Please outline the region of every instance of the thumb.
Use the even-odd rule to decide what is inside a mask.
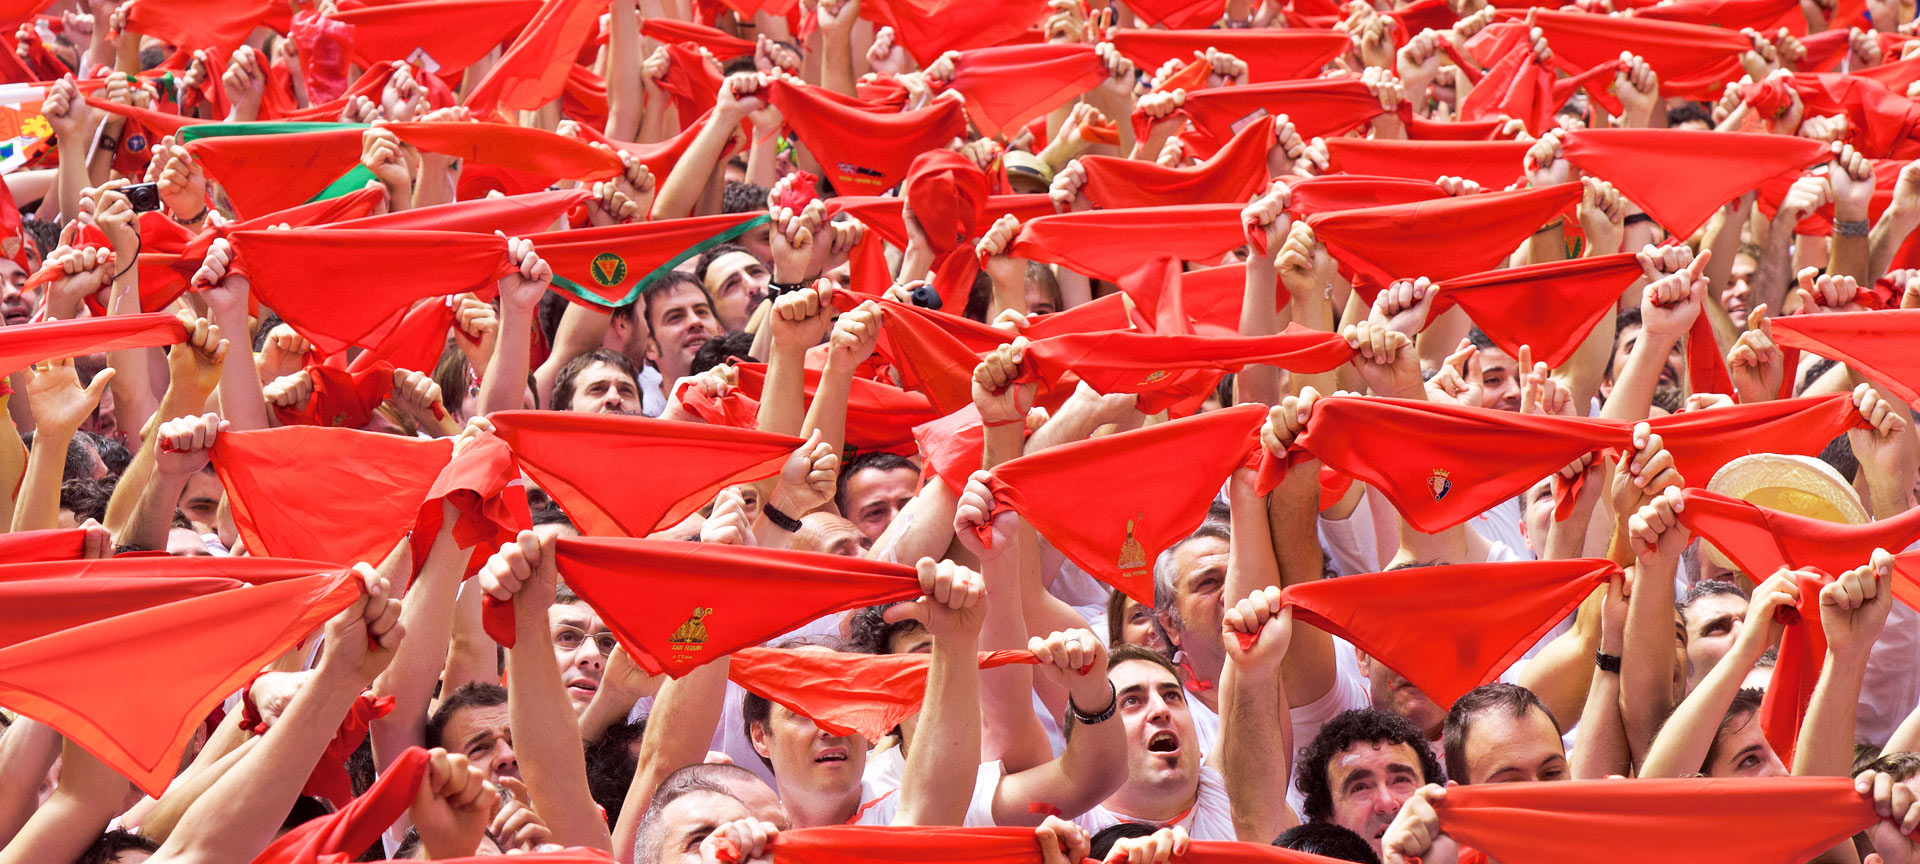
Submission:
[[[1696,280],[1701,278],[1707,265],[1713,256],[1711,250],[1703,250],[1693,259],[1688,268],[1690,278]]]
[[[97,402],[100,398],[107,385],[115,375],[116,371],[113,367],[107,367],[97,374],[85,391],[87,396],[92,400]]]
[[[1749,314],[1748,331],[1757,330],[1771,337],[1771,326],[1770,322],[1768,304],[1762,303],[1756,305]]]
[[[888,623],[898,623],[906,621],[917,621],[924,624],[926,620],[926,602],[923,598],[918,600],[896,603],[883,611],[883,622]]]

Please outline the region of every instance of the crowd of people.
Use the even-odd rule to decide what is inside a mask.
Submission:
[[[481,860],[663,864],[1386,862],[1910,862],[1920,857],[1920,364],[1920,40],[1904,0],[778,0],[13,0],[0,61],[20,124],[0,217],[0,763],[0,864]]]

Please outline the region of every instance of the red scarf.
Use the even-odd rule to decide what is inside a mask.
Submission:
[[[915,427],[913,433],[921,458],[922,485],[937,480],[946,484],[957,498],[962,493],[971,475],[982,467],[984,447],[984,426],[976,407],[971,404],[953,413]]]
[[[781,111],[786,122],[819,160],[826,178],[840,194],[877,194],[902,182],[913,160],[924,151],[943,147],[966,132],[966,117],[961,103],[944,100],[920,109],[890,114],[874,113],[845,103],[819,88],[776,81],[768,87],[767,99]]]
[[[1317,214],[1305,218],[1317,237],[1342,264],[1381,287],[1396,279],[1426,276],[1440,281],[1489,270],[1503,261],[1556,214],[1571,209],[1580,199],[1583,190],[1577,182],[1553,186]],[[1476,238],[1473,243],[1460,243],[1462,237]]]
[[[1610,182],[1676,237],[1687,238],[1726,202],[1781,175],[1794,174],[1829,157],[1825,142],[1791,136],[1678,129],[1589,129],[1569,133],[1563,146],[1563,156],[1576,167]],[[1671,182],[1678,177],[1688,178],[1688,182]]]
[[[84,552],[84,538],[87,532],[81,528],[69,529],[44,529],[0,534],[0,561],[15,562],[63,561],[80,559]],[[4,572],[4,565],[0,565],[0,573]]]
[[[864,0],[859,15],[877,24],[893,27],[901,45],[922,68],[929,66],[942,54],[950,50],[960,51],[1004,44],[1015,40],[1040,23],[1047,13],[1045,4],[1027,0]]]
[[[483,116],[498,110],[534,110],[560,96],[575,57],[585,42],[595,31],[603,7],[585,0],[547,0],[487,74],[468,94],[464,103]]]
[[[871,744],[879,740],[922,707],[931,657],[927,654],[871,654],[765,648],[742,648],[732,653],[728,678],[743,688],[812,720],[824,733],[834,736],[861,735]],[[979,668],[986,669],[1012,664],[1035,664],[1040,662],[1030,650],[1000,650],[979,653]]]
[[[995,503],[1018,511],[1059,550],[1087,572],[1143,603],[1152,603],[1151,565],[1162,552],[1189,534],[1204,518],[1208,506],[1233,470],[1241,466],[1256,446],[1267,411],[1263,405],[1242,405],[1132,431],[1065,444],[1016,458],[992,469]]]
[[[1486,511],[1586,453],[1630,449],[1633,422],[1581,417],[1553,417],[1396,399],[1354,397],[1318,401],[1308,425],[1283,461],[1263,452],[1261,489],[1270,490],[1284,475],[1286,466],[1311,456],[1382,491],[1414,528],[1433,534]],[[1702,483],[1729,460],[1754,452],[1817,454],[1833,437],[1862,422],[1847,393],[1829,396],[1775,401],[1670,415],[1647,421],[1674,457],[1676,470],[1695,483]],[[1560,490],[1556,518],[1565,518],[1578,482]]]
[[[186,578],[214,578],[257,585],[279,582],[340,569],[339,563],[249,555],[241,556],[171,556],[162,555],[144,556],[128,553],[112,558],[79,558],[76,550],[75,557],[66,559],[7,559],[16,563],[0,564],[0,583],[71,578],[130,581]],[[63,529],[58,532],[22,532],[8,536],[26,536],[73,531],[77,545],[79,529]]]
[[[366,425],[393,388],[394,369],[389,365],[377,364],[371,368],[353,372],[326,366],[310,365],[305,369],[312,382],[312,391],[305,405],[275,406],[274,410],[280,426],[306,425],[357,429]]]
[[[0,650],[0,698],[23,714],[44,722],[131,780],[145,792],[158,798],[174,777],[186,745],[204,716],[266,664],[295,645],[360,596],[360,581],[350,573],[326,573],[184,599],[78,625]],[[34,601],[19,597],[7,606],[11,615],[33,617]],[[57,595],[63,580],[39,580],[29,583]],[[99,687],[101,680],[117,681],[116,687]]]
[[[1782,568],[1814,568],[1830,573],[1845,572],[1866,563],[1875,549],[1904,550],[1920,538],[1920,509],[1907,511],[1893,518],[1856,525],[1830,522],[1779,511],[1702,489],[1685,489],[1685,508],[1678,515],[1688,530],[1711,543],[1757,584]]]
[[[439,74],[457,73],[469,67],[516,34],[541,8],[539,0],[432,0],[428,2],[403,2],[335,12],[332,19],[353,26],[352,53],[358,65],[368,69],[384,62],[406,60],[418,53],[438,66]]]
[[[1237,372],[1249,365],[1262,364],[1304,373],[1326,372],[1347,363],[1355,354],[1338,334],[1289,325],[1285,332],[1266,336],[1209,336],[1112,331],[1063,335],[1030,341],[1021,366],[1021,380],[1044,381],[1058,389],[1071,373],[1104,394],[1140,393],[1140,411],[1152,415],[1194,395],[1211,393],[1222,375]]]
[[[1446,707],[1473,688],[1494,680],[1598,588],[1622,570],[1604,559],[1566,559],[1410,568],[1293,585],[1283,591],[1283,602],[1294,607],[1296,619],[1347,640],[1421,689],[1438,704]]]
[[[0,328],[0,374],[10,374],[39,362],[115,350],[163,346],[182,342],[186,337],[184,328],[174,316],[162,312],[108,317],[47,321]]]
[[[1087,179],[1081,191],[1096,207],[1112,209],[1184,204],[1233,204],[1242,206],[1267,188],[1269,181],[1267,153],[1274,146],[1273,119],[1266,116],[1242,128],[1230,141],[1205,162],[1187,167],[1169,168],[1145,161],[1103,156],[1081,157]]]
[[[430,375],[435,371],[447,344],[447,337],[457,318],[448,298],[429,297],[415,302],[412,308],[398,314],[367,340],[374,343],[370,348],[357,354],[350,363],[344,353],[326,357],[326,365],[337,368],[344,366],[348,372],[357,375],[385,366],[390,378],[392,369],[407,369]],[[458,337],[467,345],[474,341],[462,331]]]
[[[1504,190],[1525,177],[1524,158],[1532,142],[1471,140],[1461,141],[1429,141],[1335,138],[1326,141],[1330,172],[1432,181],[1442,176],[1457,176],[1475,181],[1488,190]]]
[[[560,538],[554,546],[561,579],[602,616],[638,665],[652,674],[664,672],[677,678],[708,662],[769,640],[822,616],[852,609],[920,597],[920,586],[914,567],[823,553],[625,538]]]
[[[875,380],[854,376],[848,396],[845,443],[861,451],[879,450],[907,455],[915,454],[913,427],[939,418],[939,414],[925,395],[907,391]],[[716,402],[699,397],[697,388],[682,388],[683,401],[695,399],[713,407],[698,410],[706,422],[739,428],[753,428],[766,377],[766,365],[752,363],[735,363],[740,385]],[[807,369],[804,373],[805,394],[809,404],[815,396],[821,377],[821,370]]]
[[[712,500],[716,493],[727,486],[756,481],[775,474],[803,440],[755,431],[637,417],[546,411],[507,411],[491,414],[498,435],[510,447],[522,470],[557,502],[583,533],[593,536],[640,537],[675,524]],[[646,466],[642,475],[607,470],[608,465]]]
[[[1287,177],[1292,197],[1288,209],[1296,218],[1320,213],[1376,207],[1404,205],[1450,197],[1434,181],[1373,176],[1326,175],[1306,178]]]
[[[304,823],[283,834],[252,860],[254,864],[314,864],[327,859],[350,860],[380,840],[381,834],[409,808],[428,769],[430,754],[416,745],[407,749],[385,768],[365,794],[344,803],[340,810]]]
[[[739,213],[631,223],[531,235],[536,250],[555,272],[554,288],[573,301],[601,310],[637,302],[646,283],[720,243],[732,241],[765,222],[765,213]]]
[[[212,462],[226,490],[239,532],[251,554],[335,561],[379,563],[400,542],[412,525],[424,495],[451,456],[451,440],[414,440],[394,435],[315,426],[289,426],[276,429],[223,433],[212,450]]]
[[[1731,780],[1703,778],[1541,782],[1456,786],[1436,805],[1441,831],[1504,864],[1613,864],[1625,860],[1684,860],[1698,864],[1794,864],[1808,860],[1878,821],[1871,802],[1859,795],[1846,777],[1775,777]]]
[[[641,35],[666,43],[691,43],[708,49],[716,59],[723,62],[739,57],[750,56],[756,53],[756,43],[730,35],[718,29],[701,24],[676,20],[671,18],[648,18],[641,22]]]
[[[1112,32],[1110,42],[1140,69],[1157,70],[1169,60],[1189,61],[1196,51],[1203,52],[1210,47],[1230,54],[1248,64],[1249,84],[1318,77],[1324,66],[1353,48],[1351,40],[1344,34],[1329,30],[1295,29],[1220,30],[1216,29],[1177,30],[1119,29]]]
[[[245,583],[230,579],[186,574],[184,568],[147,568],[183,574],[177,575],[110,576],[74,571],[69,561],[62,567],[39,566],[34,568],[44,578],[10,579],[0,574],[0,602],[9,603],[9,608],[32,609],[33,615],[16,614],[0,621],[0,649],[90,623],[187,599],[242,588]],[[124,559],[143,562],[167,559],[155,559]]]
[[[242,44],[257,26],[267,26],[284,33],[291,27],[290,9],[268,0],[160,0],[160,2],[136,4],[127,14],[127,30],[156,38],[176,46],[176,50],[187,51],[196,48],[214,48],[230,50]],[[97,26],[105,26],[107,22],[98,22]]]
[[[1534,25],[1540,28],[1554,55],[1554,66],[1573,73],[1617,62],[1624,47],[1645,59],[1658,76],[1662,96],[1711,100],[1721,97],[1724,83],[1737,79],[1742,73],[1738,56],[1751,48],[1750,42],[1736,30],[1647,19],[1588,14],[1584,12],[1541,9],[1534,12]],[[1476,60],[1488,66],[1498,60],[1498,55],[1485,53],[1502,39],[1512,37],[1493,24],[1467,43]]]
[[[1184,104],[1174,113],[1188,117],[1204,139],[1223,146],[1234,134],[1238,124],[1265,114],[1288,114],[1302,138],[1333,137],[1356,128],[1386,111],[1365,84],[1354,78],[1276,82],[1189,92]],[[1137,138],[1144,141],[1154,121],[1137,108],[1131,117]]]
[[[1246,243],[1240,216],[1243,204],[1200,204],[1075,212],[1046,216],[1024,223],[1010,251],[1012,255],[1046,263],[1057,263],[1094,278],[1114,281],[1159,258],[1215,263],[1227,252]]]
[[[1911,351],[1916,334],[1920,332],[1920,310],[1890,309],[1879,311],[1792,316],[1771,318],[1776,341],[1793,359],[1801,350],[1846,363],[1909,404],[1920,403],[1920,367]]]
[[[516,537],[519,531],[531,528],[525,488],[511,450],[503,439],[490,432],[482,432],[465,448],[454,455],[437,476],[419,508],[411,536],[413,576],[418,575],[433,542],[444,523],[443,502],[451,504],[454,510],[453,540],[461,548],[472,548],[464,573],[475,573],[493,551]]]
[[[1506,353],[1517,358],[1521,346],[1532,346],[1534,358],[1556,368],[1568,360],[1603,319],[1614,314],[1618,298],[1642,273],[1633,252],[1559,261],[1470,275],[1441,283],[1426,322],[1430,326],[1445,310],[1457,305]]]
[[[945,86],[966,96],[967,117],[984,137],[999,137],[1069,102],[1101,83],[1107,76],[1106,68],[1090,45],[1069,43],[982,47],[962,52],[954,65],[953,76]]]

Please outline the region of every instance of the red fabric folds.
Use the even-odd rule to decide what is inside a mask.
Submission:
[[[1089,44],[1037,44],[987,47],[962,52],[954,65],[954,73],[945,86],[965,96],[967,116],[982,135],[993,138],[1017,130],[1029,121],[1071,101],[1106,79],[1106,69]]]
[[[232,49],[240,45],[256,27],[278,18],[275,29],[285,32],[290,24],[290,13],[287,7],[268,0],[149,0],[130,7],[127,17],[127,29],[132,32],[154,37],[185,50],[200,48]]]
[[[1457,305],[1505,352],[1517,358],[1521,345],[1532,346],[1534,359],[1557,368],[1574,354],[1595,326],[1613,313],[1620,294],[1643,273],[1633,252],[1568,260],[1494,271],[1448,280],[1440,285],[1427,319],[1429,325],[1447,309]]]
[[[783,831],[771,850],[774,864],[899,864],[906,861],[921,864],[1041,864],[1042,860],[1034,831],[1030,828],[998,827],[877,827],[842,825]],[[1184,864],[1331,864],[1338,860],[1263,844],[1214,841],[1194,841],[1179,859]]]
[[[1896,517],[1855,525],[1833,522],[1792,514],[1696,488],[1684,490],[1685,509],[1679,512],[1680,521],[1694,534],[1709,542],[1757,584],[1783,567],[1816,569],[1838,574],[1868,563],[1875,548],[1898,553],[1920,539],[1920,510],[1909,510]]]
[[[14,532],[0,535],[0,561],[13,562],[62,561],[77,559],[82,556],[85,530],[77,529],[50,529]]]
[[[1273,119],[1266,116],[1242,128],[1226,145],[1201,164],[1173,169],[1145,161],[1103,156],[1089,156],[1079,159],[1087,175],[1081,192],[1097,207],[1113,209],[1185,204],[1245,204],[1266,189],[1269,181],[1267,153],[1274,146]]]
[[[1365,84],[1354,78],[1278,82],[1212,89],[1189,93],[1182,107],[1174,113],[1186,116],[1201,134],[1217,146],[1225,144],[1244,124],[1265,115],[1288,114],[1302,138],[1332,137],[1351,130],[1386,111]],[[1137,138],[1144,140],[1153,121],[1137,109],[1131,117]]]
[[[411,536],[413,576],[417,576],[436,536],[444,524],[443,502],[454,510],[453,538],[458,547],[471,549],[466,572],[475,573],[493,551],[531,527],[530,514],[518,464],[506,442],[492,432],[483,432],[449,461],[435,479],[418,511]]]
[[[1233,55],[1247,64],[1250,84],[1317,77],[1325,65],[1353,48],[1351,39],[1344,34],[1329,30],[1289,29],[1222,30],[1218,29],[1183,30],[1119,29],[1111,33],[1110,42],[1140,69],[1157,70],[1169,59],[1190,60],[1196,51],[1203,52],[1210,47]]]
[[[306,822],[283,834],[252,860],[255,864],[307,864],[339,856],[343,860],[355,857],[379,840],[382,833],[409,808],[428,769],[429,751],[416,746],[408,748],[383,770],[366,793],[349,801],[341,799],[341,810]]]
[[[1920,403],[1920,358],[1916,358],[1913,347],[1920,336],[1920,309],[1890,309],[1877,311],[1776,317],[1772,319],[1774,338],[1782,348],[1800,350],[1845,363],[1911,405]]]
[[[359,64],[367,68],[386,61],[406,60],[417,55],[436,64],[442,74],[466,69],[518,32],[541,7],[540,0],[425,0],[421,2],[392,3],[336,12],[332,18],[354,26],[352,51]]]
[[[591,536],[641,537],[674,524],[706,505],[721,488],[772,476],[803,441],[792,437],[754,431],[644,418],[541,411],[508,411],[491,414],[498,435],[511,449],[522,470],[560,505],[582,532]],[[608,465],[646,466],[638,476],[608,469]]]
[[[1740,78],[1739,56],[1752,46],[1737,30],[1664,21],[1542,9],[1534,13],[1534,26],[1539,27],[1554,53],[1554,66],[1573,73],[1616,62],[1622,50],[1630,50],[1644,58],[1659,77],[1662,96],[1712,100],[1724,95],[1722,84]],[[1501,35],[1494,24],[1469,41],[1468,47],[1478,61],[1490,65],[1499,58],[1485,55],[1485,47],[1496,44]]]
[[[1450,197],[1434,181],[1371,176],[1327,175],[1307,178],[1288,177],[1291,195],[1288,211],[1297,217],[1335,211],[1408,204]]]
[[[1395,279],[1424,276],[1441,281],[1488,270],[1502,261],[1554,216],[1578,203],[1582,193],[1580,184],[1570,183],[1546,187],[1317,214],[1305,219],[1333,256],[1357,274],[1383,288]]]
[[[648,282],[713,246],[730,241],[767,222],[766,213],[739,213],[631,223],[531,235],[535,249],[555,272],[554,286],[571,300],[603,310],[635,302]]]
[[[1348,641],[1411,682],[1442,707],[1473,689],[1497,678],[1596,589],[1622,570],[1605,559],[1567,559],[1410,568],[1293,585],[1284,590],[1281,602],[1294,607],[1295,623],[1308,623]]]
[[[927,654],[865,654],[830,651],[763,648],[742,648],[732,654],[728,678],[743,688],[811,719],[825,734],[839,736],[858,734],[873,744],[922,707],[931,657]],[[1038,663],[1034,653],[1024,650],[981,651],[978,665],[983,669],[1021,663]]]
[[[1488,190],[1504,190],[1525,177],[1524,157],[1532,143],[1520,141],[1418,141],[1335,138],[1326,141],[1330,170],[1334,172],[1433,181],[1442,176],[1457,176],[1473,180]]]
[[[389,365],[377,364],[371,368],[356,372],[325,366],[309,365],[306,370],[314,387],[305,405],[289,406],[275,406],[274,410],[280,426],[299,425],[356,428],[364,427],[393,388],[394,369]]]
[[[534,110],[560,96],[575,57],[596,28],[605,4],[594,0],[546,0],[488,73],[468,94],[464,103],[482,115],[498,110]]]
[[[292,427],[221,434],[212,452],[212,462],[226,490],[239,532],[251,554],[377,564],[399,543],[411,526],[425,493],[450,458],[451,440],[418,440],[342,428]]]
[[[1022,225],[1009,254],[1046,263],[1058,263],[1087,276],[1114,281],[1154,260],[1164,257],[1217,264],[1221,255],[1246,243],[1240,217],[1243,204],[1197,204],[1063,213],[1034,219]]]
[[[1394,399],[1326,398],[1317,404],[1306,430],[1297,438],[1286,463],[1301,461],[1307,453],[1383,492],[1410,523],[1423,532],[1434,533],[1478,515],[1587,453],[1630,448],[1633,423],[1582,417],[1551,417]],[[1701,484],[1729,460],[1758,451],[1805,455],[1819,452],[1830,439],[1861,422],[1846,393],[1675,414],[1647,421],[1675,459],[1675,468],[1686,478]],[[1284,474],[1285,465],[1263,454],[1261,489],[1271,489]]]
[[[1143,603],[1152,603],[1151,563],[1169,546],[1188,535],[1204,518],[1208,504],[1228,477],[1258,445],[1258,431],[1267,414],[1265,406],[1243,405],[1132,431],[1065,444],[1011,460],[992,469],[995,502],[1018,511],[1059,550],[1087,572]]]
[[[1452,787],[1436,808],[1442,829],[1454,839],[1505,864],[1613,864],[1622,860],[1682,859],[1699,864],[1789,864],[1806,861],[1878,821],[1871,802],[1858,794],[1847,777],[1775,777],[1726,779],[1696,778],[1514,783]]]
[[[1266,336],[1207,336],[1116,331],[1068,334],[1030,341],[1022,362],[1023,378],[1045,381],[1058,388],[1072,373],[1103,394],[1138,393],[1142,412],[1157,413],[1198,394],[1211,393],[1223,374],[1237,372],[1249,365],[1268,365],[1303,373],[1325,372],[1348,362],[1355,354],[1338,334],[1289,325],[1283,333]]]
[[[780,110],[787,123],[819,161],[828,180],[839,194],[876,194],[901,182],[913,160],[924,151],[945,147],[954,138],[964,136],[967,126],[963,104],[945,99],[925,108],[891,114],[873,113],[847,104],[817,87],[795,85],[777,80],[768,89],[768,101]]]
[[[1047,11],[1045,3],[1038,0],[866,0],[861,6],[861,16],[878,24],[893,27],[903,47],[923,69],[948,50],[962,51],[1007,43],[1041,22]]]
[[[1682,238],[1689,236],[1720,206],[1775,177],[1799,171],[1829,158],[1826,142],[1790,136],[1677,129],[1587,129],[1567,135],[1562,154],[1577,168],[1612,183],[1671,233]]]
[[[739,38],[709,26],[667,18],[650,17],[641,22],[641,34],[666,43],[691,43],[708,49],[716,59],[723,62],[738,57],[754,55],[757,45],[752,41]]]
[[[185,329],[174,316],[162,312],[110,317],[44,321],[0,329],[0,374],[10,374],[42,361],[60,359],[113,350],[152,347],[175,344],[185,339]]]
[[[568,586],[595,608],[644,670],[678,677],[706,663],[774,638],[818,617],[855,608],[919,597],[921,588],[914,567],[821,553],[625,538],[562,538],[554,544],[558,570]]]
[[[0,649],[0,700],[25,715],[44,722],[156,797],[164,791],[177,770],[184,748],[203,717],[265,664],[280,655],[360,596],[360,582],[349,573],[327,573],[193,597],[93,621]],[[31,605],[9,604],[10,615],[30,614]],[[55,590],[60,580],[33,582]],[[113,680],[114,687],[99,687],[101,680]]]

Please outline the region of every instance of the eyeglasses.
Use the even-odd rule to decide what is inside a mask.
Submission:
[[[591,635],[574,627],[562,626],[554,633],[553,642],[557,647],[569,651],[577,649],[590,639],[594,642],[602,655],[610,655],[618,644],[617,639],[609,632],[603,632]]]

